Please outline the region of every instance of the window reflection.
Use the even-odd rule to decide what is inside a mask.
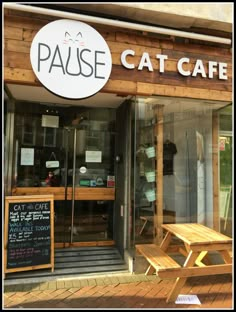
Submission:
[[[162,223],[200,223],[212,227],[218,207],[214,207],[213,188],[215,164],[213,162],[213,157],[217,144],[214,140],[213,132],[219,131],[218,125],[214,120],[213,116],[219,113],[219,109],[228,103],[211,102],[189,99],[179,99],[159,97],[154,98],[137,98],[135,119],[136,125],[134,167],[134,191],[133,195],[134,217],[134,235],[135,243],[143,242],[148,243],[155,242]],[[223,136],[220,143],[225,149],[220,152],[221,158],[221,170],[222,174],[221,185],[232,185],[231,174],[226,173],[232,170],[231,146],[229,138],[223,140]],[[160,176],[158,163],[162,157],[163,172]],[[154,150],[147,155],[147,149]],[[228,179],[227,183],[223,183],[223,179]],[[221,124],[225,123],[225,117]]]
[[[232,219],[233,215],[232,210],[232,106],[229,106],[221,110],[219,115],[220,123],[219,147],[220,175],[220,193],[219,204],[220,226],[220,231],[224,234],[228,236],[232,237]]]
[[[107,176],[114,177],[115,117],[115,109],[105,108],[82,108],[77,106],[69,107],[57,107],[55,104],[56,109],[46,105],[38,103],[16,102],[15,127],[15,142],[14,146],[15,150],[15,181],[17,187],[41,187],[50,186],[55,187],[68,185],[72,187],[73,175],[74,133],[74,129],[76,129],[76,160],[75,181],[76,187],[90,186],[97,187],[107,187]],[[100,153],[100,159],[93,162],[85,158],[88,152]],[[22,153],[23,149],[33,150],[32,160]],[[87,166],[87,173],[82,177],[78,170],[82,166]],[[50,171],[54,175],[55,183],[48,183],[48,177]],[[89,181],[88,185],[84,182]],[[92,179],[93,183],[89,183]]]

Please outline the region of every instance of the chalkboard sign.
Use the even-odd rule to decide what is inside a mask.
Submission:
[[[5,273],[45,268],[52,268],[52,272],[54,269],[54,195],[31,195],[29,196],[9,196],[5,197]]]

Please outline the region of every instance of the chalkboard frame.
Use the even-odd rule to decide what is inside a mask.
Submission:
[[[4,274],[7,273],[24,271],[31,270],[40,269],[51,268],[52,272],[54,271],[54,197],[53,193],[48,195],[36,195],[14,196],[6,196],[5,199],[5,220],[4,227],[5,225],[4,232]],[[14,203],[25,203],[25,202],[29,203],[34,202],[50,202],[50,240],[51,244],[50,249],[51,250],[50,257],[50,263],[46,264],[29,266],[23,267],[11,268],[7,268],[7,253],[8,243],[9,221],[9,204]]]

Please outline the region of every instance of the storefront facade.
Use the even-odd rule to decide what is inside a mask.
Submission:
[[[84,28],[80,22],[67,18],[66,23],[59,17],[5,9],[4,14],[4,84],[5,88],[4,113],[4,169],[5,195],[13,196],[54,194],[54,241],[57,248],[88,246],[115,245],[128,263],[135,260],[134,246],[138,243],[159,243],[163,236],[161,223],[201,223],[232,237],[232,53],[230,45],[206,42],[132,30],[86,22]],[[98,46],[92,48],[86,27],[103,37],[103,41],[96,41]],[[61,30],[61,43],[55,44],[47,27],[55,22],[55,38]],[[63,57],[62,46],[68,43],[67,56]],[[48,177],[49,172],[53,172],[54,178]],[[78,85],[72,82],[79,78]],[[67,75],[69,80],[63,80]],[[129,268],[133,270],[132,263]]]

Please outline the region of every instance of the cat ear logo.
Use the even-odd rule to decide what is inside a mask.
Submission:
[[[66,44],[71,44],[69,43],[78,44],[80,46],[84,46],[84,42],[80,40],[83,38],[83,37],[81,32],[79,32],[73,37],[70,33],[66,31],[65,34],[64,40],[63,43]]]

